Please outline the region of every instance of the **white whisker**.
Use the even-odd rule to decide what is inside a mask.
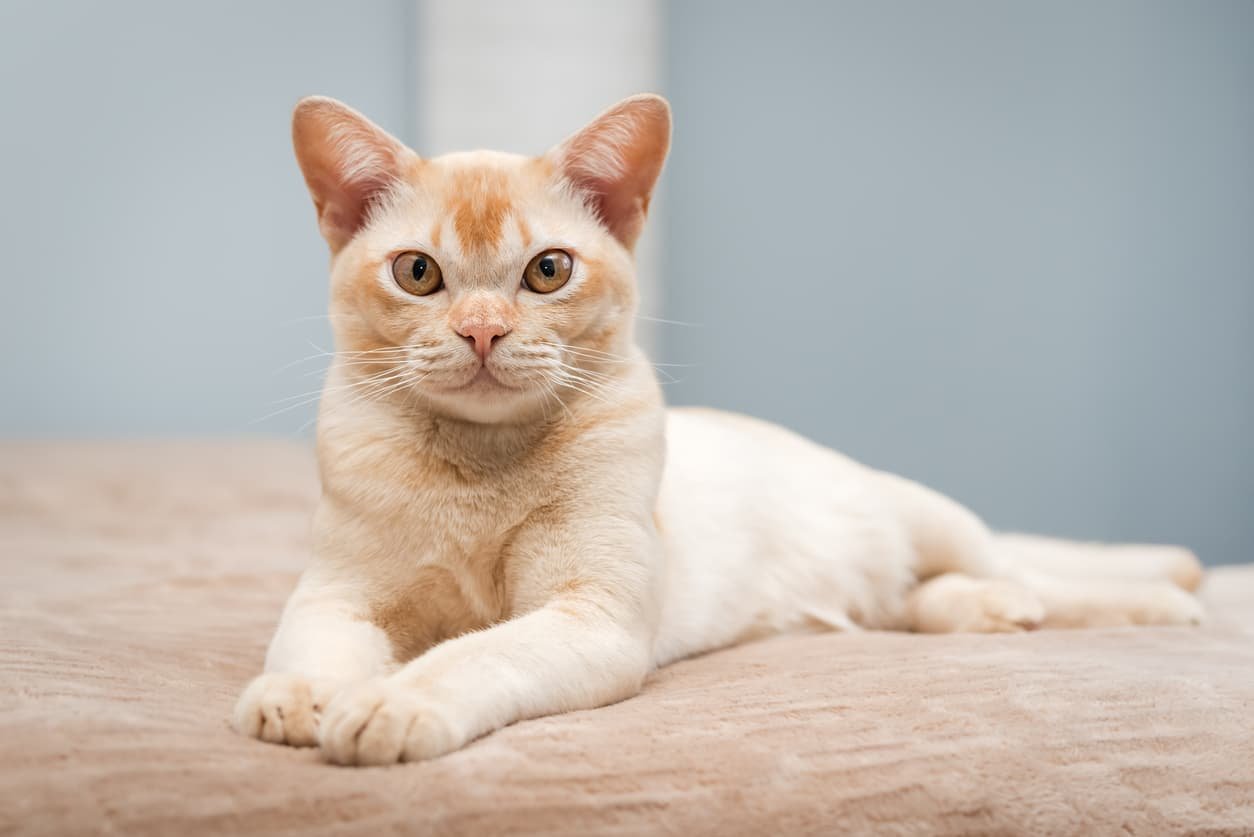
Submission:
[[[663,324],[698,328],[705,327],[700,323],[695,323],[687,322],[636,314],[636,319]]]
[[[317,395],[339,392],[368,384],[391,374],[397,370],[389,369],[361,379],[348,381],[329,388],[324,387],[304,393],[277,399],[273,403],[280,404],[285,402]]]

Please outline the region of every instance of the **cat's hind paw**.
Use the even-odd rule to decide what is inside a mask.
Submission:
[[[1041,626],[1046,616],[1045,609],[1039,597],[1026,587],[1009,581],[973,578],[956,574],[938,576],[923,583],[911,593],[907,605],[909,624],[912,630],[927,633],[971,632],[976,633],[1006,633],[1033,630]]]
[[[1130,623],[1138,625],[1177,626],[1194,626],[1203,624],[1205,617],[1204,608],[1195,596],[1183,589],[1172,584],[1153,584],[1129,609],[1127,615]]]
[[[1041,600],[1030,590],[1014,583],[994,580],[981,581],[983,587],[978,598],[978,614],[965,630],[987,633],[1001,633],[1034,630],[1040,627],[1045,620],[1046,612]]]

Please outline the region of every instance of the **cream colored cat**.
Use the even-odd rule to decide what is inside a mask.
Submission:
[[[322,400],[317,439],[323,494],[314,522],[314,556],[284,612],[261,675],[245,689],[233,717],[238,731],[270,742],[320,747],[328,760],[342,764],[379,764],[435,757],[519,719],[606,704],[636,694],[650,669],[679,658],[780,631],[833,628],[992,632],[1063,626],[1195,623],[1202,613],[1191,595],[1202,574],[1191,553],[1169,547],[1098,547],[991,534],[969,510],[910,481],[872,470],[768,423],[708,410],[665,410],[651,367],[633,341],[636,288],[631,254],[670,142],[669,108],[660,97],[627,98],[539,159],[484,151],[422,159],[348,107],[323,97],[302,100],[294,114],[294,145],[332,255],[330,304],[337,348]]]

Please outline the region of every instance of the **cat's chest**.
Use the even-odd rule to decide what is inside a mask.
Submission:
[[[463,460],[459,465],[409,448],[373,445],[358,459],[327,446],[322,452],[326,512],[317,521],[342,564],[366,590],[370,620],[387,632],[399,661],[409,659],[443,640],[496,623],[512,614],[509,584],[517,559],[511,547],[521,533],[549,519],[542,511],[566,504],[572,489],[568,466],[560,456],[518,456],[512,465],[487,466]]]
[[[540,477],[530,479],[500,480],[496,483],[446,484],[424,491],[390,516],[401,538],[410,543],[419,544],[423,556],[436,563],[461,562],[480,563],[494,559],[502,553],[513,533],[540,509],[554,502],[561,493]]]
[[[389,636],[397,662],[404,662],[417,656],[437,644],[453,637],[486,627],[505,618],[508,612],[505,565],[499,550],[485,550],[482,554],[448,560],[426,557],[416,560],[399,572],[393,573],[386,583],[375,585],[369,608],[369,619]]]
[[[510,547],[520,531],[532,524],[536,510],[552,497],[552,492],[520,484],[505,492],[494,486],[445,484],[438,494],[427,492],[373,517],[376,562],[368,571],[373,573],[370,619],[391,637],[398,659],[408,659],[449,638],[487,626],[508,617],[512,611],[508,581],[514,556]]]

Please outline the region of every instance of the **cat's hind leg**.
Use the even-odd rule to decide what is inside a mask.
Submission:
[[[996,548],[993,535],[979,517],[959,503],[918,483],[889,473],[871,472],[874,484],[892,514],[904,527],[916,557],[915,576],[922,581],[946,574],[956,573],[974,578],[1004,578],[1013,576],[1002,555]]]
[[[1045,627],[1098,627],[1128,625],[1191,625],[1202,621],[1202,607],[1186,590],[1199,584],[1202,570],[1190,552],[1170,547],[1105,547],[1026,537],[993,535],[977,516],[960,504],[921,485],[891,474],[877,473],[873,476],[886,502],[905,527],[916,556],[915,574],[920,583],[907,602],[906,617],[913,630],[940,632],[967,630],[1014,630],[1014,617],[1027,597],[1044,606],[1043,619],[1037,623]]]
[[[906,597],[903,618],[905,629],[925,633],[963,632],[998,633],[1032,630],[1044,624],[1047,614],[1044,603],[1031,587],[1020,582],[995,549],[993,537],[981,520],[964,506],[917,483],[890,474],[876,473],[874,478],[897,519],[903,521],[915,553],[918,584]]]
[[[1031,572],[1021,580],[975,578],[953,573],[923,581],[906,597],[905,629],[925,633],[975,632],[980,633],[1014,632],[1039,628],[1082,628],[1160,625],[1197,625],[1203,621],[1203,610],[1195,597],[1170,582],[1134,582],[1055,578]]]

